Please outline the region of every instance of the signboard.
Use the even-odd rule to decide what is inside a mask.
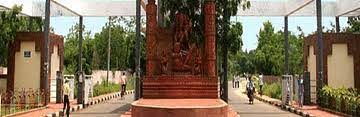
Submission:
[[[24,57],[26,58],[30,58],[31,56],[31,51],[24,51]]]

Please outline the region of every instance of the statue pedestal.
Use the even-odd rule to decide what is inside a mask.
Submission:
[[[228,117],[229,113],[229,111],[228,104],[226,103],[220,99],[140,99],[140,100],[133,102],[132,105],[131,116],[134,117]]]
[[[214,99],[218,98],[218,80],[214,78],[208,78],[204,76],[184,75],[159,75],[161,76],[149,77],[145,77],[143,83],[143,98],[146,99],[155,99],[153,98],[162,99],[177,99],[198,98],[203,98]]]

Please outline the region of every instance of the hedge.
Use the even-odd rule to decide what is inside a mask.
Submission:
[[[322,88],[319,93],[319,98],[318,103],[320,107],[327,108],[335,111],[344,113],[355,116],[360,116],[360,94],[359,90],[352,88],[342,88],[336,89],[326,86]]]

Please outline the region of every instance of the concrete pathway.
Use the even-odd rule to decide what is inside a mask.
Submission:
[[[117,98],[106,101],[102,103],[93,105],[88,107],[88,108],[78,111],[75,112],[70,115],[72,117],[118,117],[122,114],[126,112],[131,108],[131,104],[133,101],[133,99],[134,95],[132,94],[130,95],[126,95],[124,99]]]
[[[232,88],[232,84],[233,83],[229,82],[229,103],[233,110],[237,112],[240,116],[241,117],[299,117],[298,115],[285,111],[281,110],[281,109],[276,107],[259,101],[255,99],[253,105],[249,105],[248,103],[248,99],[247,95],[246,95],[241,92],[244,92],[246,83],[245,79],[243,79],[240,84],[240,88]]]

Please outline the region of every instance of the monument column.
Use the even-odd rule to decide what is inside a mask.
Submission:
[[[149,0],[147,5],[146,6],[146,18],[147,22],[146,31],[146,55],[147,59],[146,64],[146,76],[153,76],[154,74],[155,67],[154,54],[155,54],[154,51],[156,41],[156,37],[155,37],[157,21],[156,22],[157,7],[155,4],[155,0]]]
[[[215,47],[216,39],[216,26],[215,22],[216,18],[215,1],[216,0],[206,0],[204,8],[205,18],[205,25],[204,29],[205,37],[205,44],[206,68],[207,66],[206,72],[208,76],[212,78],[216,78],[216,45]]]

